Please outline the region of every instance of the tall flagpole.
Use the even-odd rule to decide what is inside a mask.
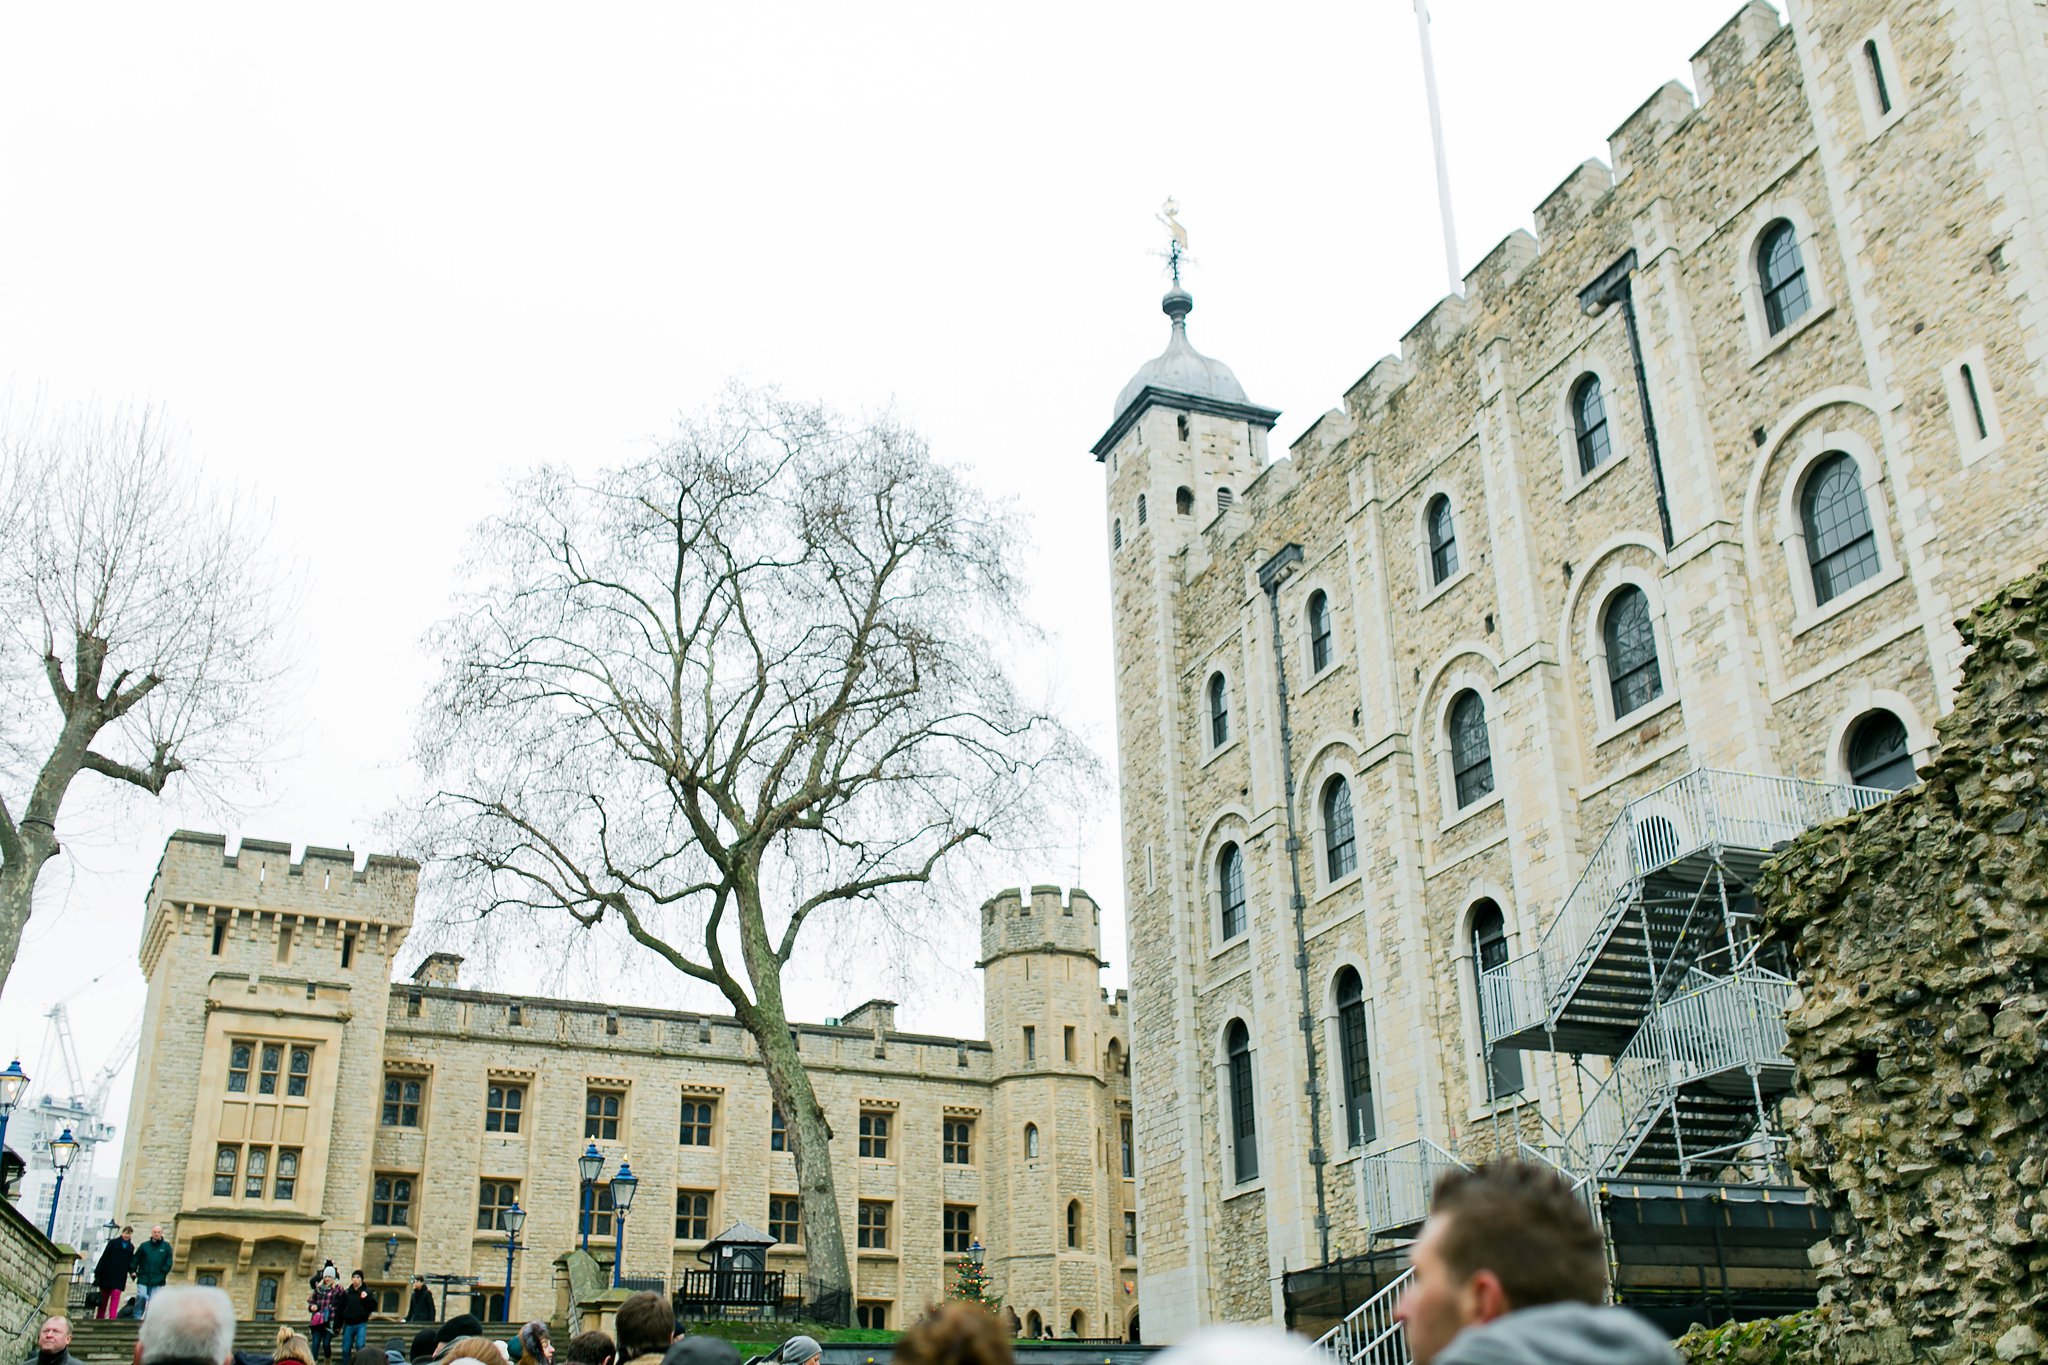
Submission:
[[[1453,295],[1462,291],[1462,280],[1456,244],[1449,180],[1430,36],[1430,20],[1426,0],[1414,0],[1419,29],[1423,70],[1433,146],[1449,289]]]

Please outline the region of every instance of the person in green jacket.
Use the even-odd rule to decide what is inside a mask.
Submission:
[[[150,1236],[136,1251],[132,1270],[137,1284],[138,1316],[146,1314],[150,1297],[154,1291],[163,1287],[172,1268],[173,1258],[173,1247],[165,1240],[162,1225],[156,1225],[151,1228]]]

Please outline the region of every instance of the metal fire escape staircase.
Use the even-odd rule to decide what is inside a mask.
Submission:
[[[1579,1119],[1558,1145],[1557,1162],[1587,1180],[1677,1180],[1715,1178],[1730,1169],[1742,1179],[1777,1175],[1780,1138],[1772,1132],[1771,1112],[1792,1081],[1782,1017],[1792,983],[1757,942],[1752,884],[1773,848],[1819,822],[1866,808],[1891,795],[1887,790],[1705,769],[1689,772],[1625,805],[1600,842],[1577,883],[1534,949],[1483,974],[1479,1002],[1486,1045],[1612,1057],[1608,1073],[1584,1099]]]

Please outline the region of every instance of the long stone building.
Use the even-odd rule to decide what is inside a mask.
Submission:
[[[126,1222],[164,1224],[175,1248],[174,1280],[221,1284],[246,1318],[303,1321],[307,1278],[324,1259],[364,1271],[389,1311],[402,1311],[404,1283],[415,1273],[476,1277],[479,1313],[504,1315],[508,1257],[499,1214],[516,1201],[528,1213],[510,1289],[512,1317],[550,1316],[556,1305],[554,1260],[579,1238],[579,1154],[592,1142],[606,1155],[590,1247],[609,1262],[622,1230],[608,1182],[629,1161],[639,1186],[623,1224],[623,1272],[679,1285],[710,1239],[739,1222],[770,1236],[769,1270],[804,1271],[794,1172],[752,1039],[732,1018],[462,989],[459,957],[431,954],[405,980],[393,978],[412,920],[418,868],[405,860],[310,847],[297,862],[284,844],[184,832],[171,836],[150,890],[140,958],[149,988],[117,1203]],[[1119,1338],[1139,1331],[1126,998],[1102,990],[1098,908],[1085,892],[1039,887],[1000,894],[981,907],[987,1039],[956,1039],[899,1031],[888,1000],[794,1030],[834,1133],[834,1168],[861,1323],[899,1327],[945,1296],[950,1265],[980,1241],[994,1285],[1028,1331]]]
[[[1111,568],[1147,1327],[1165,1341],[1206,1320],[1279,1317],[1288,1273],[1403,1244],[1420,1219],[1429,1177],[1448,1163],[1513,1151],[1557,1162],[1593,1192],[1643,1192],[1779,1238],[1750,1288],[1793,1287],[1815,1232],[1783,1161],[1785,963],[1757,944],[1749,885],[1773,844],[1910,782],[1959,679],[1955,617],[2048,552],[2048,10],[2035,0],[1791,0],[1789,25],[1764,3],[1747,3],[1693,57],[1693,85],[1659,88],[1535,210],[1535,230],[1507,237],[1280,458],[1266,448],[1276,416],[1188,340],[1189,294],[1168,293],[1169,346],[1122,390],[1099,442]],[[1688,1292],[1697,1264],[1638,1267],[1640,1298]]]

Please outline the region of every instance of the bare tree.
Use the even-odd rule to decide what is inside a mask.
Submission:
[[[1056,719],[1021,702],[1004,669],[1020,616],[1017,546],[1003,517],[892,419],[846,427],[826,410],[736,390],[651,456],[584,480],[546,468],[517,488],[509,511],[485,523],[459,612],[438,631],[443,667],[421,724],[420,759],[433,787],[421,847],[455,897],[483,916],[514,909],[617,927],[686,977],[715,987],[757,1043],[795,1158],[809,1271],[822,1298],[845,1305],[850,1282],[828,1146],[831,1134],[790,1029],[783,977],[808,924],[849,912],[870,928],[910,914],[956,857],[1036,839],[1046,796],[1089,770],[1083,750]]]
[[[8,415],[0,424],[0,984],[11,974],[42,869],[61,851],[59,826],[74,779],[84,772],[157,796],[176,778],[207,790],[228,772],[244,773],[261,744],[267,687],[275,678],[276,581],[262,561],[261,535],[234,502],[211,492],[173,442],[160,413],[81,409]]]

